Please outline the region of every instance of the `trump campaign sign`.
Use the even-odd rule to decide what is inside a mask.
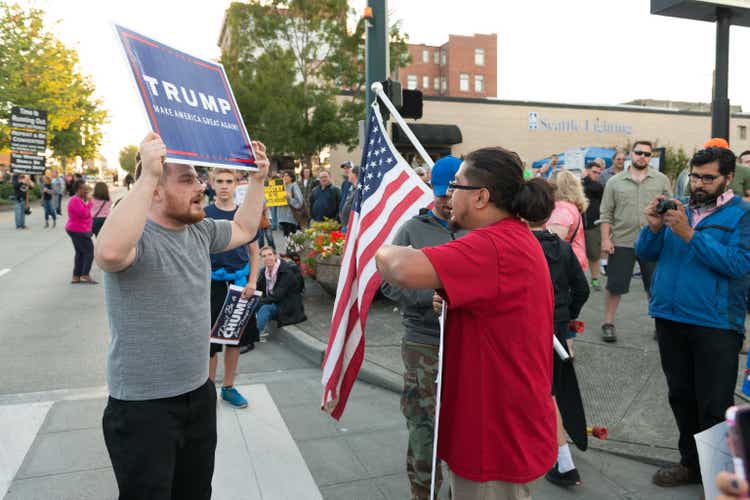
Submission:
[[[255,170],[255,156],[248,133],[245,127],[222,65],[195,57],[118,25],[113,25],[121,43],[149,122],[154,132],[159,134],[167,147],[167,161],[186,164],[248,170]]]

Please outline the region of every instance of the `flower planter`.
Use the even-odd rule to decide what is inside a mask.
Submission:
[[[336,294],[337,288],[341,265],[342,256],[338,255],[333,255],[323,258],[318,255],[315,256],[316,269],[315,278],[324,290],[332,297]]]

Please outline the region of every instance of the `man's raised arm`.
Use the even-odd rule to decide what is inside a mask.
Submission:
[[[233,249],[248,242],[254,238],[257,233],[263,208],[264,192],[264,181],[268,173],[269,163],[266,153],[266,148],[261,142],[253,141],[253,146],[256,156],[256,164],[259,170],[250,174],[248,189],[244,201],[235,214],[232,224],[232,236],[229,244],[224,251]]]
[[[166,147],[157,133],[150,132],[140,144],[140,154],[142,166],[141,175],[130,192],[121,201],[108,217],[97,238],[95,249],[95,259],[99,268],[107,272],[116,272],[126,268],[134,261],[136,253],[136,244],[141,237],[152,202],[155,189],[162,175],[163,159],[166,155]]]

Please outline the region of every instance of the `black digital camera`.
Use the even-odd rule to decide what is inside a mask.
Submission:
[[[656,212],[661,215],[665,214],[669,210],[675,210],[678,208],[674,200],[668,199],[664,199],[659,202],[655,208]]]

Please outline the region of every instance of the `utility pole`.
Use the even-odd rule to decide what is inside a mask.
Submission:
[[[365,59],[366,77],[366,111],[375,98],[371,88],[373,82],[387,80],[389,71],[389,50],[388,37],[387,0],[367,0],[367,7],[365,11],[366,33]]]
[[[712,102],[712,117],[711,136],[724,138],[729,141],[730,113],[730,106],[728,95],[729,51],[729,43],[731,11],[718,7],[716,15],[716,53],[714,79],[714,92]]]

